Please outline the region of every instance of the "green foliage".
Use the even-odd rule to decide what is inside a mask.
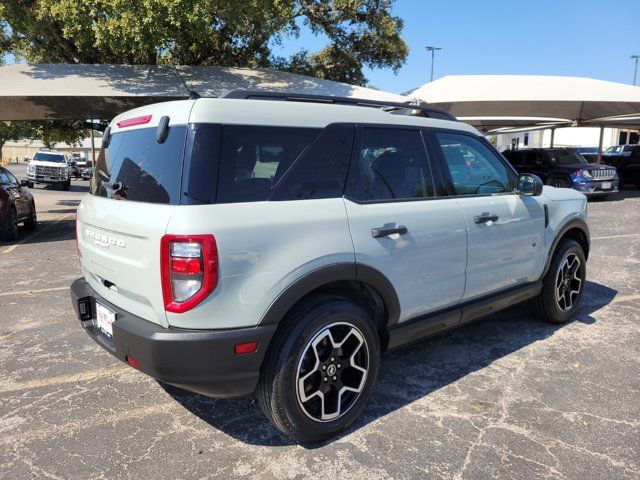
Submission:
[[[36,138],[41,140],[47,148],[52,148],[55,143],[62,142],[73,145],[78,143],[90,133],[87,122],[81,121],[74,121],[45,120],[41,121],[6,121],[0,122],[0,150],[7,140],[19,140],[25,138]]]
[[[398,69],[406,58],[409,49],[401,37],[402,21],[390,13],[392,0],[25,0],[0,0],[0,29],[5,32],[0,38],[0,52],[7,51],[31,63],[111,63],[209,65],[276,68],[356,84],[367,84],[362,67]],[[292,37],[297,37],[303,25],[327,41],[326,47],[316,52],[300,51],[288,58],[277,57],[272,54],[273,47]]]

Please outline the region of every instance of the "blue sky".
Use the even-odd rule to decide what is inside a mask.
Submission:
[[[396,0],[392,13],[404,19],[405,24],[402,34],[411,49],[405,65],[395,74],[390,70],[367,70],[366,75],[372,86],[392,92],[402,93],[428,81],[430,59],[424,49],[425,44],[444,48],[436,54],[434,78],[450,75],[481,74],[528,74],[582,76],[626,83],[633,81],[633,63],[629,55],[640,54],[640,0],[532,0],[528,1],[414,0]],[[311,51],[322,47],[325,40],[304,32],[299,39],[286,39],[280,52],[284,54],[296,51],[303,46]]]

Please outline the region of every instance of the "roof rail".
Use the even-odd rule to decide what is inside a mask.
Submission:
[[[234,99],[243,99],[266,100],[320,103],[380,108],[392,112],[396,110],[419,112],[418,115],[426,117],[454,121],[458,121],[455,117],[448,112],[437,108],[405,103],[382,101],[349,97],[343,97],[323,95],[306,94],[256,90],[246,90],[238,89],[223,93],[217,98]]]

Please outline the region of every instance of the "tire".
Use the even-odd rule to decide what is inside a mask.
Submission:
[[[282,329],[272,341],[262,368],[261,377],[256,390],[257,401],[262,411],[279,431],[301,443],[311,443],[326,440],[347,429],[361,414],[377,377],[380,361],[380,348],[378,335],[371,319],[362,309],[347,299],[336,296],[324,295],[311,298],[294,308],[283,321]],[[343,390],[344,386],[354,390]]]
[[[582,248],[576,241],[567,239],[559,244],[554,254],[548,271],[543,280],[543,288],[539,295],[531,300],[534,311],[540,319],[547,322],[559,324],[568,322],[580,307],[586,283],[586,259]],[[559,272],[561,268],[569,274],[569,281],[561,278],[564,274]],[[556,296],[557,290],[565,294]],[[571,272],[573,268],[577,269],[572,276]],[[575,261],[579,263],[574,267]]]
[[[65,183],[62,184],[62,190],[64,191],[68,191],[70,190],[71,180],[72,179],[68,179]]]
[[[15,209],[11,207],[9,210],[9,214],[5,228],[1,233],[2,238],[6,240],[13,241],[17,240],[19,237],[19,230],[17,220],[17,213]]]
[[[29,218],[23,222],[25,228],[31,230],[36,228],[37,226],[37,211],[34,202],[31,202],[31,214]]]
[[[566,180],[562,178],[559,178],[555,177],[557,178],[552,178],[548,181],[548,185],[558,188],[571,188],[570,183]]]

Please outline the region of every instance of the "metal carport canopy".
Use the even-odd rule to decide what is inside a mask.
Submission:
[[[205,97],[215,97],[227,91],[236,89],[263,90],[360,98],[383,101],[406,102],[406,97],[382,91],[306,76],[272,70],[201,66],[172,66],[88,64],[44,64],[26,65],[21,64],[0,67],[0,120],[83,119],[109,119],[126,110],[151,103],[188,98],[189,92],[194,91]]]
[[[589,78],[553,76],[517,75],[470,75],[466,76],[447,76],[417,88],[405,94],[406,98],[417,99],[423,103],[449,111],[460,120],[486,131],[501,127],[515,127],[528,125],[573,123],[578,126],[599,119],[615,116],[640,114],[640,87]]]

